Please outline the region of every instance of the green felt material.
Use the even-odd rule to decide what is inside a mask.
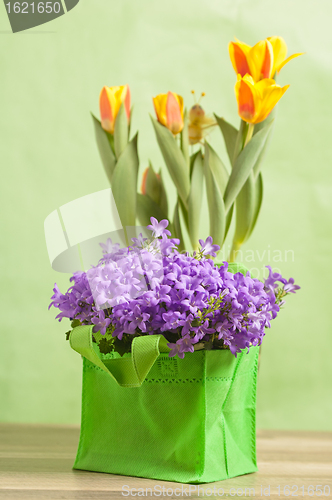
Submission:
[[[70,338],[72,347],[83,355],[83,383],[81,436],[74,468],[86,470],[174,481],[185,483],[202,483],[220,480],[256,471],[255,426],[256,386],[258,347],[251,348],[248,355],[243,352],[236,358],[227,350],[197,351],[187,354],[184,359],[169,358],[167,352],[159,352],[167,349],[161,335],[153,335],[137,338],[134,342],[132,353],[121,358],[117,353],[102,356],[91,342],[91,326],[74,328]]]

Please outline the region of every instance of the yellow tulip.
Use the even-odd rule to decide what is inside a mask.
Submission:
[[[274,78],[276,71],[278,74],[282,67],[292,59],[303,53],[297,53],[292,55],[287,58],[287,46],[283,38],[274,36],[261,41],[252,47],[238,40],[229,43],[229,52],[231,61],[235,72],[243,77],[246,74],[250,74],[255,82],[265,78]]]
[[[129,121],[130,115],[130,89],[128,85],[122,86],[116,86],[110,87],[104,86],[101,91],[99,100],[101,121],[102,128],[113,135],[114,131],[115,121],[120,108],[121,104],[124,103],[125,110]]]
[[[183,98],[177,94],[171,92],[166,93],[168,94],[160,94],[153,98],[153,102],[158,121],[163,125],[169,129],[174,135],[180,133],[184,126],[183,119]]]
[[[253,124],[259,123],[266,119],[276,104],[288,88],[289,84],[281,88],[273,79],[263,79],[256,83],[252,77],[247,74],[243,77],[239,74],[238,76],[238,80],[235,86],[235,93],[238,104],[238,113],[241,118],[248,123]]]

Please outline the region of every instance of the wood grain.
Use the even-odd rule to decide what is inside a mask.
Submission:
[[[190,497],[187,484],[187,497],[175,488],[183,487],[176,483],[72,470],[79,437],[79,427],[34,425],[0,424],[0,500],[15,500],[60,500],[98,500],[132,498],[122,495],[122,487],[127,484],[129,488],[144,488],[140,491],[148,494],[139,498],[207,498],[211,492],[210,498],[226,498],[235,496],[269,498],[285,498],[297,496],[301,498],[332,498],[332,433],[325,433],[260,430],[257,435],[257,449],[259,472],[206,485],[200,485],[199,497],[197,491],[192,491]],[[316,491],[313,495],[308,494],[309,485],[329,486],[331,493],[327,496]],[[151,496],[149,488],[155,488],[158,484],[160,489],[161,496]],[[288,496],[287,484],[291,488],[296,485],[299,490],[291,489]],[[222,491],[218,488],[223,488],[225,494],[221,496]],[[277,488],[280,484],[280,496]],[[304,495],[301,491],[304,485]]]

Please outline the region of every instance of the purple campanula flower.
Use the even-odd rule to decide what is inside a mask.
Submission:
[[[109,326],[111,322],[110,318],[106,317],[105,318],[105,314],[103,310],[100,310],[97,315],[92,318],[91,321],[95,326],[93,328],[93,333],[100,331],[101,335],[105,335],[107,327]]]
[[[181,353],[188,352],[194,352],[194,343],[197,343],[197,339],[191,338],[190,335],[186,335],[177,341],[178,346],[179,344],[179,349]]]
[[[283,288],[283,290],[287,293],[294,293],[301,288],[301,287],[295,284],[294,283],[294,279],[292,278],[290,278],[286,283]]]
[[[168,343],[167,346],[171,349],[169,353],[169,357],[173,357],[177,355],[179,358],[183,359],[185,355],[185,353],[181,351],[180,346],[177,341],[177,343]]]
[[[93,325],[94,334],[99,331],[104,335],[108,328],[112,327],[112,335],[120,340],[126,335],[138,334],[142,335],[163,334],[167,339],[172,338],[170,356],[184,357],[185,352],[194,352],[194,344],[208,342],[214,332],[223,347],[228,347],[235,356],[244,349],[248,350],[252,346],[261,344],[265,331],[279,312],[284,296],[299,289],[292,277],[287,281],[278,273],[274,273],[268,265],[269,276],[263,283],[247,274],[229,272],[227,261],[219,267],[210,259],[219,249],[209,236],[206,241],[200,240],[201,250],[197,256],[178,252],[178,240],[169,238],[168,221],[151,218],[150,228],[154,237],[150,241],[141,236],[133,240],[133,245],[127,248],[121,248],[109,239],[102,245],[104,256],[97,265],[86,272],[75,272],[70,280],[71,286],[63,295],[55,283],[50,305],[60,310],[57,319],[67,318],[78,320],[80,325]]]
[[[209,255],[213,257],[216,257],[216,251],[217,253],[220,249],[220,245],[213,245],[213,240],[211,236],[207,237],[206,241],[200,239],[199,242],[201,246],[200,253],[203,255]]]
[[[153,217],[150,218],[151,223],[152,224],[147,226],[147,229],[151,230],[154,237],[157,238],[164,235],[170,236],[171,235],[170,231],[165,228],[169,225],[169,224],[168,220],[164,219],[159,222]]]

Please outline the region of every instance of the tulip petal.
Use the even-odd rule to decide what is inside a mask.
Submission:
[[[130,113],[131,97],[130,88],[128,84],[126,86],[125,84],[126,92],[124,101],[124,105],[128,120],[129,122],[130,117]]]
[[[235,92],[238,104],[238,112],[240,117],[245,121],[251,123],[255,116],[255,102],[253,92],[253,86],[247,81],[243,79],[239,79],[235,86]]]
[[[276,71],[279,71],[279,69],[283,62],[286,58],[287,54],[287,47],[286,43],[282,37],[272,36],[274,37],[269,37],[268,39],[271,44],[273,49],[274,59],[273,65],[271,73],[271,77],[274,77]]]
[[[183,108],[183,102],[182,97],[172,93],[173,92],[168,92],[167,96],[166,107],[167,128],[175,135],[181,131],[183,127],[183,116],[181,113],[181,103]]]
[[[273,62],[273,52],[272,45],[267,40],[263,40],[258,42],[255,46],[251,48],[247,56],[248,64],[250,69],[250,73],[252,76],[255,82],[257,82],[263,78],[269,78],[272,70]]]
[[[245,55],[246,57],[251,48],[251,46],[245,43],[240,41],[240,40],[235,37],[236,44],[239,46]]]
[[[261,70],[261,77],[265,79],[266,78],[271,78],[273,66],[274,57],[273,50],[271,43],[267,40],[266,39],[266,44],[265,55]]]
[[[277,73],[279,73],[282,68],[291,60],[295,58],[304,54],[305,53],[296,53],[290,56],[282,62],[282,63],[277,69]]]
[[[229,53],[232,64],[234,69],[236,73],[241,75],[242,77],[246,74],[250,72],[246,56],[244,51],[242,47],[240,47],[238,43],[230,42],[229,47]]]
[[[159,94],[159,95],[153,98],[153,102],[156,114],[158,120],[162,125],[167,126],[166,110],[167,94]]]
[[[113,92],[111,91],[109,87],[104,86],[101,91],[99,100],[101,123],[103,129],[112,134],[114,130],[114,125],[115,115],[114,117],[115,100]]]
[[[259,115],[255,119],[255,123],[259,123],[266,119],[274,107],[289,87],[289,85],[284,86],[282,88],[276,85],[269,87],[265,90],[265,94],[261,105]]]

